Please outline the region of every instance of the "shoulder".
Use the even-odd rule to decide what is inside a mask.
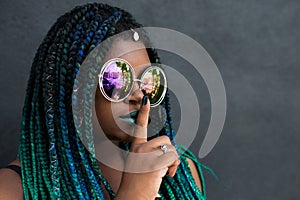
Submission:
[[[196,184],[202,193],[202,186],[200,178],[200,176],[194,162],[189,158],[186,158],[186,159],[189,164],[189,165],[191,172]]]
[[[10,169],[6,168],[2,168],[1,170],[0,168],[0,199],[3,200],[8,200],[12,199],[19,200],[23,199],[23,194],[21,177],[14,171]],[[20,163],[18,159],[8,164],[11,165],[15,165],[20,166]]]

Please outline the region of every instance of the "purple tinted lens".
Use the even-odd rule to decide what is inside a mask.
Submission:
[[[102,86],[106,96],[110,98],[115,101],[121,100],[127,97],[131,90],[133,82],[133,80],[131,68],[126,62],[122,61],[112,61],[107,65],[103,72],[102,79]]]

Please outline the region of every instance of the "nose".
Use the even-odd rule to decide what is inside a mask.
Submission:
[[[140,106],[142,101],[142,99],[144,95],[139,86],[138,82],[135,81],[133,84],[132,90],[131,93],[124,101],[129,104]]]

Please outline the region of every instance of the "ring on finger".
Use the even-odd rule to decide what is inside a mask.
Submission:
[[[164,155],[168,150],[167,146],[168,145],[164,144],[163,145],[162,144],[160,148],[163,152]]]

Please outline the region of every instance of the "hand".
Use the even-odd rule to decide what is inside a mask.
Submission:
[[[150,141],[147,141],[147,129],[150,106],[149,100],[147,100],[147,104],[141,107],[137,120],[137,126],[135,129],[135,136],[132,142],[129,155],[126,161],[126,167],[122,177],[121,183],[115,199],[154,199],[157,195],[163,178],[167,173],[171,178],[175,175],[177,168],[180,163],[175,147],[171,144],[170,139],[166,136],[162,136],[155,138]],[[169,150],[164,154],[160,148],[165,143]]]

